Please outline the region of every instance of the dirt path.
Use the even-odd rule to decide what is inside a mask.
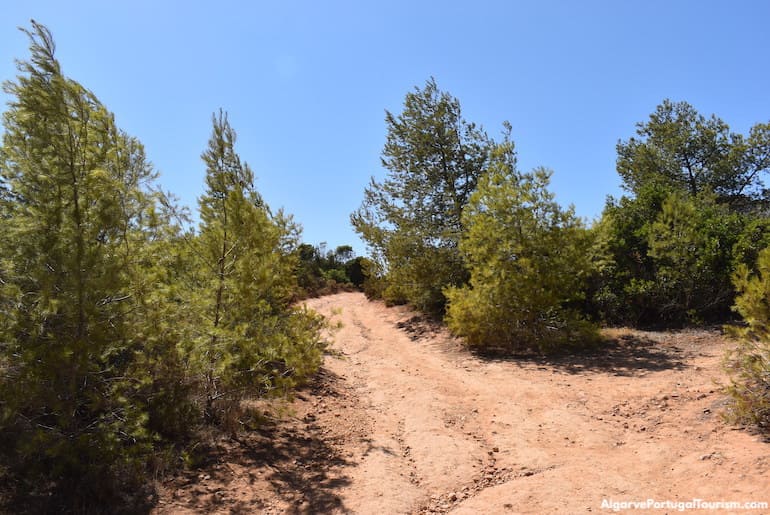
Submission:
[[[354,292],[310,300],[309,306],[342,322],[333,347],[340,355],[327,357],[321,382],[296,400],[291,424],[235,451],[224,443],[221,458],[193,482],[168,484],[158,512],[287,512],[388,513],[450,512],[460,514],[495,513],[575,513],[603,511],[601,501],[692,501],[770,501],[770,443],[725,425],[719,416],[724,399],[717,386],[724,379],[720,365],[727,342],[709,332],[663,333],[617,332],[618,345],[593,357],[570,361],[480,359],[462,350],[454,340],[404,308],[386,308]],[[269,468],[259,460],[273,459]]]

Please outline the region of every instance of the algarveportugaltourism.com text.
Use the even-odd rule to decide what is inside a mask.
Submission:
[[[709,501],[701,499],[694,499],[686,501],[679,501],[647,499],[643,501],[621,501],[610,499],[603,499],[601,505],[601,509],[609,509],[616,512],[623,510],[646,509],[661,509],[674,510],[682,512],[688,510],[714,510],[735,509],[744,510],[767,509],[770,507],[770,503],[763,501]]]

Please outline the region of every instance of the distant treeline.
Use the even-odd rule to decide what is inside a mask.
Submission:
[[[299,261],[297,271],[297,277],[301,297],[315,297],[328,294],[347,289],[359,289],[363,287],[368,259],[361,256],[356,256],[351,245],[342,245],[333,250],[327,250],[324,243],[317,246],[304,243],[299,246],[297,253]]]

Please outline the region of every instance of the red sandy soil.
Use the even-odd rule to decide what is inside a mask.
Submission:
[[[604,333],[615,342],[599,352],[574,358],[497,359],[472,355],[442,329],[403,307],[388,308],[357,293],[344,293],[307,301],[308,306],[342,323],[319,376],[286,407],[284,416],[237,439],[220,439],[202,466],[162,483],[155,513],[459,513],[560,513],[611,512],[602,501],[770,501],[770,444],[759,436],[724,423],[721,417],[727,399],[719,388],[727,381],[721,366],[725,352],[732,344],[715,331],[691,331],[666,333],[612,329]],[[734,513],[770,513],[770,509],[759,509]],[[657,509],[653,513],[675,513],[678,509]]]

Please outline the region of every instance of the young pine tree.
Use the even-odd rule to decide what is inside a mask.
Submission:
[[[770,303],[770,247],[760,252],[756,266],[756,273],[752,273],[748,266],[740,264],[733,277],[735,286],[738,293],[734,309],[741,315],[746,323],[743,327],[729,327],[731,334],[738,339],[738,345],[727,363],[733,379],[728,391],[734,400],[729,416],[736,422],[753,424],[765,432],[770,432]]]
[[[142,311],[145,290],[136,284],[143,274],[151,231],[144,222],[155,202],[144,186],[154,177],[140,144],[117,129],[113,117],[91,92],[62,74],[49,30],[33,22],[32,30],[26,32],[31,42],[31,60],[19,63],[20,76],[3,86],[11,99],[3,120],[5,130],[0,155],[0,224],[0,453],[24,488],[32,492],[52,484],[60,493],[84,503],[103,501],[118,484],[129,482],[152,447],[153,436],[148,429],[147,395],[155,380],[137,360],[152,356],[162,361],[175,346],[158,340],[156,330],[146,324]]]
[[[526,174],[517,172],[512,142],[501,143],[493,152],[489,171],[481,177],[477,190],[471,197],[463,216],[466,231],[460,245],[468,263],[471,278],[468,286],[447,289],[448,300],[447,323],[452,331],[465,338],[469,346],[484,349],[503,349],[507,351],[552,351],[564,347],[583,346],[596,340],[596,329],[580,317],[572,304],[580,300],[583,293],[583,283],[589,269],[586,232],[572,210],[562,210],[547,189],[550,173],[542,169]]]
[[[320,363],[322,319],[318,315],[289,305],[296,288],[294,248],[297,244],[297,228],[281,212],[274,217],[253,186],[254,175],[246,163],[242,163],[234,148],[236,135],[224,113],[213,117],[213,129],[208,148],[202,155],[206,168],[206,190],[200,201],[200,227],[197,241],[200,264],[196,301],[200,308],[202,332],[193,351],[202,387],[205,417],[211,422],[231,424],[240,410],[240,400],[248,395],[261,396],[275,393],[295,384],[314,371]]]

